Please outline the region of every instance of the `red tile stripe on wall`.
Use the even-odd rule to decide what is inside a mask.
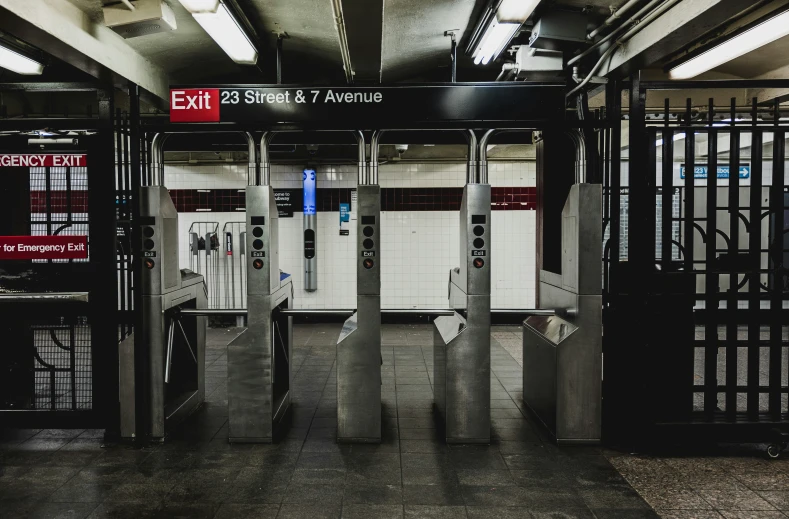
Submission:
[[[381,188],[381,211],[459,211],[463,188]],[[171,196],[178,212],[196,212],[200,211],[223,212],[243,211],[245,207],[245,191],[236,189],[216,189],[214,190],[170,190]],[[491,200],[492,210],[536,210],[536,187],[492,187],[491,192]],[[340,203],[351,203],[351,188],[319,188],[316,194],[316,207],[319,212],[338,212]],[[300,200],[300,195],[295,199]]]
[[[68,213],[69,202],[67,191],[53,191],[50,191],[50,209],[52,213]],[[71,213],[88,213],[88,191],[84,190],[72,190],[70,203],[71,205]],[[31,213],[47,213],[47,195],[46,191],[30,191]]]

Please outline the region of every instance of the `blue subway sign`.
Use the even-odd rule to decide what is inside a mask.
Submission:
[[[694,167],[694,179],[708,179],[708,165],[698,165]],[[717,166],[717,179],[726,179],[730,178],[730,165],[726,164],[721,164]],[[750,177],[750,165],[741,165],[739,168],[739,179],[746,179]],[[686,169],[685,165],[680,165],[680,177],[684,179],[686,176]]]

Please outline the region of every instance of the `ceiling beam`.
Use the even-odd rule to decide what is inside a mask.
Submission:
[[[69,2],[62,0],[0,0],[0,29],[100,80],[110,83],[119,88],[126,89],[129,80],[161,100],[167,100],[169,95],[169,81],[164,71],[143,57],[125,43],[124,39],[108,28],[94,21],[84,12]]]
[[[348,46],[354,73],[354,82],[359,83],[380,82],[383,21],[384,0],[368,0],[362,1],[342,0],[342,8],[347,37]]]
[[[597,75],[608,76],[625,77],[664,59],[691,44],[700,37],[753,5],[753,0],[686,0],[679,3],[653,21],[618,48],[609,59],[604,61]]]

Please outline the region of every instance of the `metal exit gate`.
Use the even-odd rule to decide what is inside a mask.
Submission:
[[[9,99],[23,96],[33,108],[44,98],[45,113],[26,113],[24,117],[0,117],[0,153],[31,155],[82,154],[86,164],[6,165],[2,169],[0,234],[9,237],[86,236],[88,257],[76,259],[1,259],[0,264],[0,327],[3,349],[0,359],[0,424],[13,427],[106,428],[111,435],[117,424],[117,347],[120,332],[118,315],[131,279],[119,274],[120,261],[130,262],[132,250],[123,248],[116,225],[124,211],[116,207],[113,147],[117,120],[113,121],[113,93],[91,84],[0,84],[0,91],[16,91]],[[58,118],[52,108],[63,101],[67,111],[69,99],[57,97],[66,92],[87,92],[84,112]],[[5,106],[0,106],[0,113],[6,114]]]
[[[621,83],[609,84],[607,105],[612,126],[603,138],[611,158],[604,166],[605,245],[604,250],[604,424],[607,440],[633,443],[702,440],[771,443],[771,456],[785,448],[789,430],[789,264],[788,260],[789,209],[785,171],[789,115],[778,102],[766,105],[723,97],[676,99],[668,90],[687,89],[707,95],[720,89],[789,88],[789,81],[766,81],[642,83],[636,75],[629,84],[628,122],[622,122]],[[629,143],[622,143],[622,126],[628,124]]]

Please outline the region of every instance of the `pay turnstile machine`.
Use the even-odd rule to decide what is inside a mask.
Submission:
[[[338,442],[376,443],[381,441],[381,326],[380,287],[380,187],[377,180],[377,152],[372,157],[369,180],[363,173],[365,162],[365,146],[363,137],[358,133],[360,180],[357,190],[358,199],[357,220],[357,311],[344,323],[337,345]],[[371,146],[377,147],[376,136]]]
[[[148,388],[147,433],[151,440],[161,441],[171,429],[201,405],[205,398],[204,369],[206,330],[206,318],[198,316],[180,316],[178,309],[203,309],[207,307],[207,293],[203,277],[178,267],[178,250],[177,213],[167,189],[161,186],[141,187],[140,214],[142,262],[142,326],[139,333],[147,351]],[[121,436],[125,438],[136,437],[134,338],[133,334],[120,344],[120,372]]]
[[[445,439],[449,443],[490,443],[490,437],[490,249],[491,188],[489,184],[467,184],[464,189],[460,212],[460,267],[450,271],[449,294],[450,305],[456,314],[436,318],[434,332],[434,396],[436,408],[444,426]]]
[[[291,361],[292,343],[292,318],[279,312],[292,306],[293,289],[290,275],[282,275],[279,269],[278,244],[278,213],[272,187],[268,185],[249,185],[246,191],[246,204],[247,320],[248,328],[228,345],[228,388],[229,442],[234,443],[268,443],[274,441],[276,430],[288,413],[291,400],[290,390],[292,381]],[[269,144],[264,136],[264,145]]]

